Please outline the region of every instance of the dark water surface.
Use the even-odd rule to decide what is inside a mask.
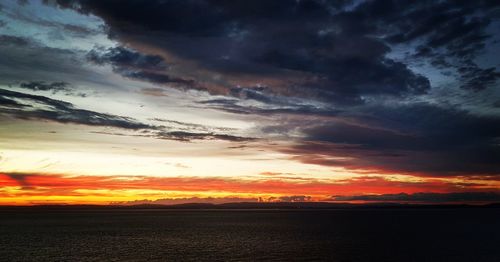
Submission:
[[[479,209],[387,209],[365,210],[309,210],[305,211],[289,210],[111,210],[33,211],[29,212],[13,211],[0,211],[0,261],[256,261],[418,261],[500,261],[500,209]]]

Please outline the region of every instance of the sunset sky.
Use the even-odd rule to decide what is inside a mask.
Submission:
[[[487,203],[500,201],[500,1],[446,1],[278,0],[228,1],[196,0],[171,1],[67,0],[23,1],[0,0],[0,205],[147,203],[172,204],[190,202],[293,201],[448,203]]]

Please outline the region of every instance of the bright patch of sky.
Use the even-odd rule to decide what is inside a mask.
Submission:
[[[45,5],[40,1],[35,1],[24,4],[20,4],[15,1],[6,1],[2,3],[2,9],[0,13],[0,19],[6,24],[0,30],[1,34],[29,38],[33,39],[48,47],[65,49],[90,50],[96,45],[108,47],[116,45],[115,43],[107,38],[103,21],[97,17],[90,15],[89,16],[80,14],[73,10],[56,8]]]

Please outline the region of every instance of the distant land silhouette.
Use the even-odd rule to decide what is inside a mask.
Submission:
[[[381,209],[393,208],[397,209],[402,208],[500,208],[500,203],[472,204],[439,204],[393,203],[389,202],[371,203],[342,203],[320,202],[235,202],[231,203],[214,204],[210,203],[188,203],[167,205],[161,204],[148,204],[126,205],[67,205],[63,204],[45,205],[21,206],[0,206],[0,210],[9,210],[13,209],[24,210],[57,209],[55,210],[76,209],[118,209],[122,210],[133,209],[217,209],[223,210],[228,209],[314,209]]]

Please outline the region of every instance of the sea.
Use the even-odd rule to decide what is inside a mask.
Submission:
[[[302,210],[231,210],[99,209],[46,210],[39,208],[34,210],[0,209],[0,261],[337,261],[341,262],[356,261],[483,261],[500,262],[500,209],[496,208],[362,209]]]

